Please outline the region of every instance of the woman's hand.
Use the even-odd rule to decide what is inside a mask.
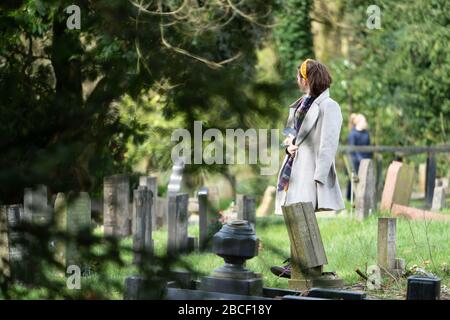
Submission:
[[[291,144],[292,144],[294,137],[295,136],[289,135],[284,139],[283,144],[283,145],[288,146]]]
[[[290,144],[287,148],[287,152],[292,156],[294,156],[298,148],[299,147],[293,144]]]

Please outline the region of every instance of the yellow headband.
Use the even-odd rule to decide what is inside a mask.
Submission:
[[[312,60],[310,59],[306,59],[302,64],[300,68],[300,72],[302,76],[306,81],[307,79],[307,62]]]

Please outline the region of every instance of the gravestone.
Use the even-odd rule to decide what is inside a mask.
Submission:
[[[156,201],[158,191],[157,182],[157,177],[151,176],[141,176],[139,181],[139,185],[142,186],[146,186],[152,193],[152,198],[153,196],[152,203],[151,211],[152,213],[152,229],[156,231],[157,225],[156,220],[156,215],[158,203],[157,199]]]
[[[390,165],[387,172],[380,206],[380,210],[385,211],[390,211],[393,204],[408,205],[411,197],[412,190],[414,179],[414,166],[405,164],[397,161],[393,161]]]
[[[435,154],[433,153],[429,153],[427,158],[426,167],[426,182],[425,199],[427,207],[427,208],[431,208],[432,204],[435,185],[436,173],[436,161]]]
[[[377,250],[377,263],[383,273],[389,272],[390,274],[396,267],[396,218],[380,217],[378,220],[378,227]]]
[[[418,172],[419,175],[418,180],[418,191],[421,196],[425,196],[426,184],[426,163],[421,163],[420,165],[419,163]]]
[[[450,216],[447,214],[441,214],[416,208],[410,207],[394,204],[391,211],[392,215],[397,216],[404,217],[409,219],[418,220],[424,220],[445,221],[450,221]]]
[[[152,203],[153,195],[151,190],[145,186],[139,186],[137,190],[134,190],[134,213],[133,222],[134,220],[133,229],[133,249],[134,253],[133,258],[133,263],[138,264],[142,263],[147,255],[149,259],[153,253],[152,226]]]
[[[16,205],[1,206],[0,211],[0,270],[7,276],[9,276],[14,279],[25,279],[27,270],[26,265],[26,255],[24,245],[24,232],[17,229],[23,219],[23,206],[19,204],[15,204]]]
[[[169,179],[169,182],[167,191],[168,197],[173,196],[175,196],[180,192],[182,183],[183,173],[185,166],[185,162],[183,158],[178,158],[174,163],[172,169],[171,175]]]
[[[219,210],[220,208],[220,195],[219,188],[216,186],[209,186],[208,191],[208,199],[210,204],[214,209]]]
[[[376,190],[375,177],[374,172],[373,163],[371,159],[363,159],[360,163],[358,177],[359,177],[359,181],[356,188],[355,197],[355,206],[356,216],[358,220],[362,220],[368,217],[371,213],[375,211],[376,199]]]
[[[253,196],[247,195],[237,195],[238,217],[237,215],[238,220],[245,220],[249,222],[252,226],[254,228],[255,228],[256,220],[256,210],[255,206],[256,204],[255,199]]]
[[[2,205],[0,208],[0,271],[7,275],[10,275],[9,264],[9,238],[8,234],[7,213],[7,206]]]
[[[30,223],[41,224],[50,224],[52,221],[52,211],[48,209],[47,188],[45,185],[39,185],[35,188],[25,188],[24,193],[24,220]]]
[[[367,272],[368,276],[366,283],[367,288],[370,290],[377,290],[381,289],[381,286],[382,280],[380,267],[376,265],[372,265],[367,268]]]
[[[188,248],[188,209],[187,211],[189,195],[186,193],[182,193],[175,196],[170,196],[168,199],[169,203],[168,208],[168,254],[173,255],[179,253],[186,252]]]
[[[81,192],[79,193],[69,193],[67,196],[63,193],[58,193],[55,202],[55,216],[56,226],[59,231],[72,237],[79,238],[82,242],[82,232],[91,232],[91,201],[87,192]],[[65,266],[76,265],[83,267],[85,263],[80,259],[80,244],[76,241],[68,241],[58,240],[56,244],[56,248],[55,252],[57,261],[58,261]]]
[[[199,246],[202,251],[207,247],[208,239],[208,212],[209,208],[208,203],[208,188],[203,187],[199,190],[198,195],[199,218]]]
[[[323,265],[327,264],[327,259],[321,237],[312,203],[308,202],[300,202],[289,205],[281,206],[291,245],[291,278],[288,282],[289,289],[298,290],[303,290],[312,287],[342,287],[343,284],[341,279],[337,278],[334,273],[323,273]]]
[[[168,199],[164,197],[156,197],[157,204],[156,207],[156,218],[155,216],[156,229],[160,229],[167,225],[168,215]]]
[[[274,213],[275,209],[275,196],[276,190],[275,186],[268,186],[265,191],[260,205],[257,209],[256,211],[256,215],[257,217],[261,217],[268,216]]]
[[[131,233],[131,225],[129,209],[129,177],[126,175],[112,175],[104,178],[104,210],[103,214],[104,224],[104,234],[108,236],[123,237],[129,236]]]
[[[432,204],[431,211],[435,212],[439,212],[441,210],[445,208],[446,204],[446,200],[445,187],[443,186],[438,186],[440,187],[435,187],[434,191],[433,200]]]

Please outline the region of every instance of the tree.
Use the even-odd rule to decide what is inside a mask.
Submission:
[[[42,182],[59,191],[73,189],[93,190],[100,187],[103,175],[130,170],[124,158],[127,140],[131,137],[142,140],[142,130],[136,122],[126,123],[122,121],[117,108],[113,102],[118,101],[126,94],[134,99],[151,88],[162,90],[167,99],[161,111],[166,119],[181,117],[186,128],[192,127],[194,119],[210,120],[207,125],[215,126],[225,119],[232,119],[231,125],[248,124],[271,113],[270,107],[253,100],[251,92],[262,92],[265,96],[276,92],[271,87],[260,84],[253,85],[255,51],[269,31],[271,1],[249,0],[235,4],[231,1],[154,1],[142,4],[120,0],[76,1],[81,10],[81,30],[69,30],[66,26],[67,15],[64,10],[72,1],[25,0],[15,3],[10,1],[1,4],[0,29],[0,115],[2,122],[0,128],[2,156],[0,160],[0,193],[3,201],[19,201],[23,187]]]

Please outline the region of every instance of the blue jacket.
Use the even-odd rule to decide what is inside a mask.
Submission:
[[[350,132],[348,138],[349,145],[361,146],[370,145],[370,136],[368,130],[357,131],[354,126]],[[351,158],[353,166],[357,173],[358,173],[360,161],[367,158],[372,158],[372,152],[351,152]]]

